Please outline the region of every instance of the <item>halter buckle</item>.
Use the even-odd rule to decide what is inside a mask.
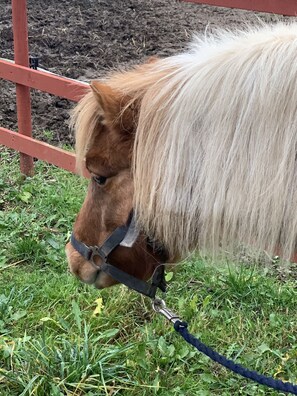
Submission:
[[[88,260],[90,261],[97,266],[97,265],[94,259],[97,256],[101,258],[105,263],[107,259],[107,257],[102,250],[102,249],[97,246],[89,246],[89,256]]]

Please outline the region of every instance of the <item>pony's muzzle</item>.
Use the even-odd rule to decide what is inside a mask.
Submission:
[[[65,250],[68,262],[68,267],[71,273],[81,281],[87,284],[93,285],[97,288],[100,289],[111,286],[118,283],[108,275],[104,273],[100,270],[100,266],[102,263],[102,259],[97,255],[94,256],[93,261],[88,261],[83,258],[73,247],[70,242],[65,245]]]

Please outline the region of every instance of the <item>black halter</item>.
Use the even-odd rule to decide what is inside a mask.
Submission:
[[[132,247],[140,232],[136,228],[135,219],[131,212],[128,222],[126,224],[115,229],[109,237],[105,240],[101,246],[89,246],[76,239],[73,233],[71,235],[70,241],[74,249],[99,269],[109,275],[117,281],[138,292],[151,298],[155,298],[157,288],[164,292],[166,291],[166,285],[164,268],[164,264],[160,264],[156,269],[152,277],[151,284],[136,278],[133,276],[119,269],[108,262],[108,255],[119,246]],[[99,256],[103,262],[99,267],[94,260],[96,256]]]

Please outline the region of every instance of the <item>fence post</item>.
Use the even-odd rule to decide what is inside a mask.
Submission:
[[[29,56],[28,37],[27,14],[27,0],[12,0],[12,14],[13,26],[14,48],[14,57],[15,63],[29,68]],[[30,88],[20,84],[16,84],[17,120],[18,118],[18,132],[24,135],[32,137],[31,107],[30,92]],[[33,175],[34,169],[33,158],[23,153],[20,153],[20,169],[22,173],[28,176]]]

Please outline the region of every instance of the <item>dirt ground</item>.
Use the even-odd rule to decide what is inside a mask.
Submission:
[[[247,23],[257,23],[259,19],[266,21],[272,21],[282,18],[269,14],[220,8],[181,2],[175,0],[28,0],[29,37],[30,53],[39,57],[40,67],[67,77],[88,81],[101,77],[110,70],[120,66],[139,63],[148,56],[157,55],[162,57],[177,53],[185,48],[193,33],[223,27],[231,28],[243,26]],[[66,100],[32,90],[32,105],[34,137],[41,139],[56,145],[73,144],[73,139],[67,124],[69,110],[74,104]],[[0,80],[0,125],[17,131],[15,93],[14,84]],[[11,12],[11,0],[0,0],[0,58],[13,59],[13,42]]]

